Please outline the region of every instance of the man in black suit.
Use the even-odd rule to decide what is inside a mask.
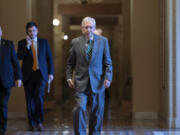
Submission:
[[[4,135],[7,128],[7,122],[8,106],[8,102],[11,88],[15,85],[18,87],[22,86],[21,85],[22,75],[18,60],[14,47],[13,42],[8,40],[2,39],[2,30],[0,25],[0,135]]]
[[[34,131],[37,127],[37,130],[42,131],[43,129],[43,125],[42,125],[44,118],[43,114],[44,95],[44,91],[47,81],[52,81],[54,77],[54,70],[53,59],[49,44],[47,40],[38,37],[38,29],[36,23],[32,22],[28,22],[26,26],[26,31],[27,35],[26,38],[18,42],[18,50],[17,54],[19,59],[22,60],[22,65],[23,81],[25,92],[27,109],[29,124],[29,129],[27,130]]]

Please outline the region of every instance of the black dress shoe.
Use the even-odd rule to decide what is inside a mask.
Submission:
[[[4,130],[3,132],[0,132],[0,135],[5,135],[5,134]]]
[[[41,123],[37,125],[37,130],[39,131],[43,131],[44,129],[43,124]]]
[[[5,130],[4,129],[0,129],[0,135],[5,135]]]

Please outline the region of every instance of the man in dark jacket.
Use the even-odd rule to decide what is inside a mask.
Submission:
[[[26,38],[18,42],[18,50],[17,54],[19,59],[22,60],[22,65],[23,81],[25,92],[26,99],[26,103],[28,115],[29,125],[29,129],[27,130],[33,131],[37,128],[40,131],[44,130],[43,129],[43,125],[42,125],[44,118],[43,103],[44,105],[44,91],[47,81],[52,81],[54,77],[54,70],[53,59],[49,44],[47,40],[38,37],[38,29],[36,23],[32,22],[28,22],[26,26],[26,31],[27,35]]]
[[[2,39],[2,30],[0,25],[0,135],[4,135],[7,128],[7,122],[8,106],[8,102],[11,88],[15,85],[18,87],[20,87],[22,82],[21,83],[22,77],[21,71],[18,60],[14,47],[13,42],[8,40]]]

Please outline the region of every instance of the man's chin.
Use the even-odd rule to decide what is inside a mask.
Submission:
[[[91,36],[91,34],[87,34],[86,37],[89,39]]]
[[[35,36],[31,36],[31,39],[35,39]]]

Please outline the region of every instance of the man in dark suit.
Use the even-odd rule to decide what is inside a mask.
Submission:
[[[26,101],[27,109],[29,124],[29,129],[27,130],[34,131],[37,127],[37,130],[42,131],[43,129],[43,125],[42,125],[44,118],[43,112],[44,96],[44,91],[47,81],[52,81],[54,77],[54,69],[52,53],[51,52],[50,47],[47,40],[37,37],[38,33],[38,29],[36,23],[32,22],[28,22],[26,26],[26,32],[27,34],[26,39],[24,39],[18,42],[18,50],[17,54],[19,59],[22,60],[22,65],[23,81],[25,92]]]
[[[7,128],[7,122],[8,106],[8,102],[10,94],[10,89],[15,85],[18,87],[22,86],[21,85],[22,75],[18,60],[14,47],[13,42],[8,40],[2,39],[2,30],[0,25],[0,135],[4,135]]]
[[[72,46],[70,50],[70,54],[68,59],[66,72],[67,80],[69,87],[74,88],[75,90],[75,96],[76,104],[73,115],[73,122],[75,135],[86,135],[86,116],[85,112],[88,99],[92,102],[90,111],[89,126],[89,135],[100,135],[103,122],[104,104],[105,88],[109,88],[112,80],[112,62],[110,54],[109,46],[107,38],[93,34],[96,27],[96,23],[94,18],[89,17],[85,17],[82,21],[81,28],[82,26],[82,31],[83,35],[72,40]],[[74,79],[72,78],[73,74],[73,70],[75,72]]]

